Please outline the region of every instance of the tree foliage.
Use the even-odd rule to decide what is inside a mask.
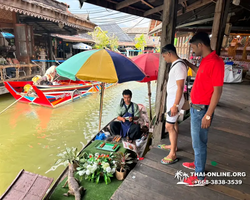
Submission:
[[[142,54],[142,52],[147,45],[147,42],[146,42],[144,34],[139,35],[141,36],[135,38],[135,43],[136,41],[135,47],[139,50],[141,50],[140,54],[141,52]]]
[[[118,49],[118,40],[117,35],[116,37],[113,33],[113,37],[112,35],[109,39],[109,45],[111,50],[114,51]]]
[[[92,37],[95,42],[96,43],[94,48],[98,49],[109,48],[113,51],[115,51],[118,47],[118,39],[113,33],[113,36],[109,37],[107,33],[109,32],[107,31],[103,31],[100,27],[96,27],[94,31],[88,34],[92,36]]]
[[[95,46],[94,48],[98,49],[102,49],[108,46],[109,42],[109,37],[107,35],[107,31],[103,31],[100,27],[97,27],[93,30],[95,31],[88,34],[91,35],[93,39],[95,42]]]

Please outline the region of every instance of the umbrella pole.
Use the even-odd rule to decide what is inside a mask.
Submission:
[[[147,81],[148,87],[148,92],[149,102],[150,116],[150,124],[152,119],[152,114],[151,101],[151,81],[149,81],[148,83]]]
[[[100,103],[99,118],[99,132],[101,128],[102,113],[103,107],[104,90],[105,84],[105,83],[101,83],[101,92]]]

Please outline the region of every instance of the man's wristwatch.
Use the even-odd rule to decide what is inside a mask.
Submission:
[[[207,115],[206,115],[205,119],[208,120],[212,119],[211,118],[211,116]]]
[[[178,108],[180,106],[175,104],[173,105]]]

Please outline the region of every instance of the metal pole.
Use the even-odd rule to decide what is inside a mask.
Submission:
[[[99,132],[101,129],[101,125],[102,115],[103,105],[104,91],[105,83],[101,83],[101,94],[99,95],[101,95],[100,99],[100,103],[99,118]]]

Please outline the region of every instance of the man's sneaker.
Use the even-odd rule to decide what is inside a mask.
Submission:
[[[191,176],[189,177],[182,182],[187,186],[194,186],[192,187],[197,186],[203,186],[207,185],[206,178],[204,180],[200,180],[196,177],[198,176]]]
[[[195,166],[194,162],[186,162],[182,164],[183,166],[183,167],[193,170],[195,170]]]

